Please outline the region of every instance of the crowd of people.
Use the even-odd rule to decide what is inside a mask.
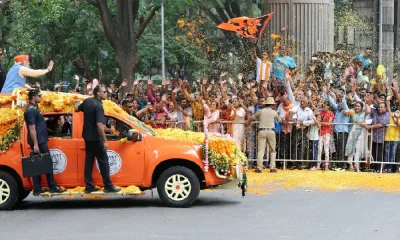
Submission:
[[[373,169],[388,172],[397,172],[399,167],[395,163],[399,148],[398,143],[400,135],[400,93],[397,79],[398,73],[396,69],[392,79],[388,79],[383,66],[376,66],[372,60],[373,51],[367,47],[362,55],[350,56],[346,51],[326,52],[318,52],[314,54],[305,71],[300,71],[296,64],[296,60],[287,54],[291,51],[277,41],[272,53],[266,51],[254,52],[253,59],[257,68],[256,72],[245,77],[242,73],[234,76],[225,71],[221,73],[219,79],[196,78],[192,81],[180,78],[164,79],[160,85],[154,84],[151,79],[136,79],[128,92],[128,81],[124,80],[118,87],[113,80],[108,86],[96,79],[88,82],[85,78],[80,89],[80,77],[75,76],[75,87],[70,91],[91,95],[95,86],[105,86],[108,99],[117,102],[128,113],[155,128],[179,127],[186,130],[203,131],[202,119],[207,118],[209,132],[230,136],[247,155],[249,159],[258,159],[256,169],[259,173],[263,167],[268,167],[275,173],[275,158],[286,161],[290,169],[307,169],[314,170],[325,169],[352,170],[357,171]],[[47,69],[27,71],[23,64],[12,71],[18,77],[44,74],[53,68],[52,61]],[[273,116],[272,111],[278,114],[264,127],[259,126],[260,111],[266,107],[271,111],[264,111]],[[6,82],[2,92],[15,86]],[[25,57],[20,57],[15,60],[17,65],[25,61]],[[204,104],[209,107],[210,113],[205,115]],[[275,133],[273,137],[263,130]],[[276,167],[283,167],[282,161]],[[376,162],[386,162],[387,164],[376,164]],[[269,152],[264,152],[267,145]],[[264,159],[269,159],[270,166]]]

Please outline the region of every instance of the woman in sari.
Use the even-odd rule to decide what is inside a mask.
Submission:
[[[233,106],[235,114],[235,117],[232,126],[232,136],[235,142],[239,149],[242,149],[243,142],[244,138],[245,128],[244,129],[244,124],[246,113],[244,109],[243,101],[238,99],[239,98],[234,98],[233,102]]]
[[[212,133],[221,133],[221,127],[219,122],[220,118],[220,111],[218,110],[219,106],[218,102],[214,100],[214,101],[211,102],[210,106],[211,116],[208,117],[208,131]],[[206,115],[205,117],[207,117]]]
[[[365,128],[361,124],[364,122],[366,113],[363,109],[363,102],[356,102],[353,110],[349,110],[345,112],[345,114],[351,116],[350,121],[353,125],[348,136],[348,140],[346,145],[345,154],[348,158],[349,170],[353,171],[355,168],[355,171],[359,172],[359,161],[363,158],[366,136],[366,132]],[[354,166],[352,165],[354,161]]]

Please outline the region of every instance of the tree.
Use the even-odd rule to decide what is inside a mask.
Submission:
[[[141,57],[136,55],[138,50],[137,43],[144,32],[147,26],[154,16],[156,12],[160,7],[160,5],[151,6],[149,9],[148,16],[144,17],[139,16],[139,0],[129,0],[119,1],[117,0],[109,4],[107,0],[88,0],[86,1],[97,8],[100,14],[101,20],[108,40],[115,52],[116,60],[119,70],[120,80],[127,79],[131,83],[133,79],[133,71],[137,66],[141,60]],[[139,21],[137,25],[137,20]]]

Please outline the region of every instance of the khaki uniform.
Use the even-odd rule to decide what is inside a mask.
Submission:
[[[278,115],[276,111],[268,107],[266,107],[255,114],[252,118],[255,120],[259,117],[260,125],[259,123],[258,142],[257,165],[257,167],[262,168],[263,157],[265,153],[266,144],[268,143],[271,152],[270,161],[270,169],[275,169],[276,165],[275,166],[276,154],[276,139],[274,129],[274,118],[281,122],[281,118]]]

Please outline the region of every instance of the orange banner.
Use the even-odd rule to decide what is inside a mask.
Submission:
[[[246,38],[258,39],[261,36],[269,22],[274,14],[273,11],[272,13],[256,18],[241,17],[235,18],[230,19],[227,23],[223,23],[219,25],[218,24],[218,28],[229,31],[233,31]]]

